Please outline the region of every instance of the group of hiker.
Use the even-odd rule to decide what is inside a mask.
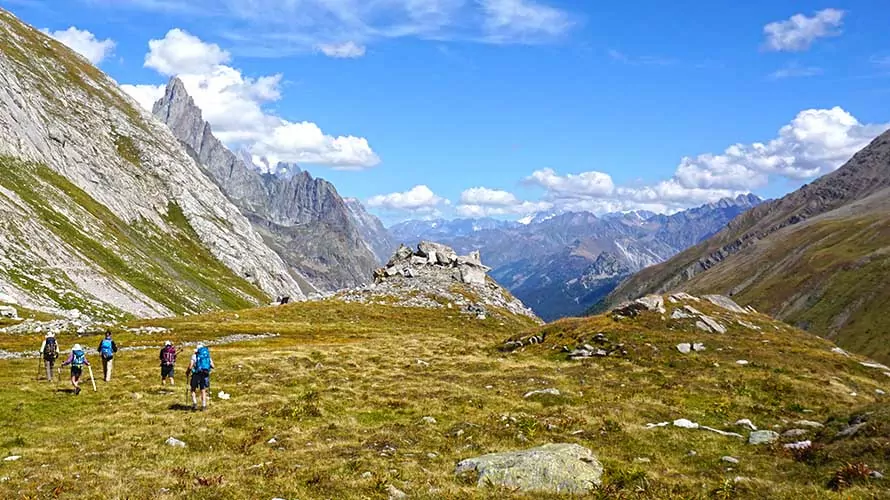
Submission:
[[[197,394],[200,390],[201,410],[206,410],[208,397],[207,392],[210,386],[210,373],[215,367],[207,346],[199,342],[191,356],[187,372],[190,382],[192,410],[198,410],[198,399]],[[85,349],[79,344],[74,344],[66,360],[61,363],[61,367],[70,366],[70,379],[75,395],[79,395],[81,391],[80,383],[85,365],[88,369],[95,391],[95,382],[92,378],[92,367],[87,359]],[[40,355],[48,381],[53,382],[55,363],[61,353],[55,333],[51,332],[46,334],[40,349]],[[177,349],[169,339],[160,350],[161,385],[166,386],[167,382],[174,386],[174,367],[181,349]],[[111,381],[114,357],[119,350],[110,331],[106,331],[103,339],[96,350],[101,358],[103,370],[103,380],[107,383]]]

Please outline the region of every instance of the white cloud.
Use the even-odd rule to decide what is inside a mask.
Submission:
[[[46,29],[41,30],[83,56],[94,65],[101,63],[105,58],[113,53],[116,43],[110,39],[100,40],[91,32],[71,26],[66,30],[50,31]]]
[[[733,144],[719,154],[708,153],[683,158],[671,178],[649,185],[616,187],[608,174],[594,171],[559,176],[552,168],[535,171],[525,182],[545,188],[544,198],[562,210],[586,210],[600,213],[643,208],[659,212],[668,212],[736,196],[766,186],[776,177],[797,181],[807,180],[835,170],[887,128],[890,124],[863,124],[842,108],[810,109],[802,111],[789,123],[781,128],[773,140],[748,144]]]
[[[366,53],[366,47],[351,41],[339,44],[318,44],[318,50],[328,57],[337,58],[358,58],[363,57]]]
[[[329,166],[336,169],[355,170],[372,167],[381,162],[365,138],[350,135],[335,136],[324,133],[318,125],[309,121],[293,122],[267,112],[263,106],[281,99],[282,74],[270,75],[254,78],[247,77],[238,69],[222,63],[231,61],[229,53],[214,44],[209,44],[182,30],[173,29],[162,39],[149,41],[149,52],[145,58],[145,65],[166,76],[177,75],[181,80],[219,139],[233,148],[245,147],[253,156],[265,158],[272,165],[282,162],[315,164]],[[163,95],[164,87],[148,85],[122,85],[123,89],[145,108],[151,110],[153,103]]]
[[[676,60],[655,56],[650,56],[646,55],[640,56],[631,56],[615,49],[609,49],[607,53],[610,58],[615,61],[634,66],[669,66],[675,64]]]
[[[181,74],[205,74],[211,72],[215,67],[230,62],[232,56],[215,44],[206,43],[194,36],[180,29],[171,29],[163,39],[154,39],[149,41],[149,52],[145,58],[144,66],[156,70],[163,75],[170,76]]]
[[[790,78],[806,77],[817,76],[823,74],[823,69],[815,66],[802,66],[798,63],[792,62],[770,74],[769,78],[774,80]]]
[[[436,210],[440,206],[449,204],[448,200],[438,196],[426,185],[418,185],[405,192],[399,192],[382,195],[373,196],[367,200],[367,205],[370,207],[396,211],[429,212]]]
[[[611,195],[614,191],[615,187],[611,176],[603,172],[591,171],[563,176],[558,175],[553,169],[546,168],[534,172],[527,178],[525,182],[543,187],[550,193],[560,198],[585,197],[603,197]]]
[[[473,187],[462,192],[460,200],[462,204],[485,205],[496,206],[508,206],[515,205],[518,201],[515,195],[506,191],[491,189],[483,187]]]
[[[482,187],[473,187],[462,192],[459,205],[455,208],[458,214],[465,217],[479,217],[497,215],[526,215],[548,210],[554,207],[552,203],[545,201],[520,201],[515,195],[510,192]]]
[[[350,40],[359,48],[384,39],[409,37],[423,40],[438,41],[453,40],[497,44],[537,44],[559,39],[576,24],[574,14],[546,4],[553,0],[379,0],[363,2],[355,0],[200,0],[179,3],[174,0],[80,0],[100,3],[110,8],[134,8],[167,13],[202,15],[228,26],[227,35],[239,42],[238,53],[260,56],[277,57],[294,53],[316,51],[333,40]]]
[[[820,11],[811,17],[800,14],[795,14],[789,20],[769,23],[763,29],[766,39],[764,46],[767,50],[778,51],[803,51],[809,49],[813,42],[820,38],[836,36],[841,34],[841,27],[845,13],[843,10],[829,8]]]
[[[569,16],[565,11],[530,0],[478,0],[486,16],[484,23],[489,35],[488,40],[499,43],[519,40],[526,41],[532,41],[542,37],[550,38],[559,36],[566,32],[573,24]]]

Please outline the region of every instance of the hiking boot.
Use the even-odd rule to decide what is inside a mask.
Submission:
[[[202,413],[204,410],[205,412],[207,408],[206,406],[202,406],[201,409]]]
[[[80,387],[76,387],[75,390],[75,395],[79,395],[81,391],[81,388]]]
[[[197,405],[193,403],[191,407],[192,412],[193,411],[197,411]]]

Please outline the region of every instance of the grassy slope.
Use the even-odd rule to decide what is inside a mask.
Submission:
[[[835,469],[854,456],[879,470],[886,465],[890,416],[884,406],[871,407],[875,388],[890,379],[853,359],[829,352],[830,344],[759,315],[747,319],[764,327],[763,334],[733,326],[727,335],[692,334],[688,324],[666,324],[652,315],[633,322],[616,322],[606,317],[566,320],[537,329],[524,320],[494,317],[481,322],[452,312],[323,302],[139,323],[174,327],[166,336],[178,341],[210,338],[233,333],[279,332],[282,337],[212,348],[218,368],[213,378],[214,389],[232,393],[231,401],[214,400],[210,412],[194,414],[176,410],[184,398],[182,385],[169,394],[158,391],[156,350],[125,352],[118,356],[116,381],[75,398],[33,378],[35,360],[0,361],[0,454],[23,455],[21,461],[0,463],[0,497],[88,497],[100,491],[108,498],[386,498],[385,485],[392,484],[418,498],[505,498],[507,491],[482,491],[451,475],[456,462],[468,456],[556,441],[576,442],[591,448],[605,461],[607,485],[594,496],[614,498],[876,498],[885,492],[877,484],[857,486],[839,495],[824,488]],[[752,447],[714,434],[670,428],[644,431],[642,424],[684,417],[722,429],[739,418],[750,418],[763,428],[802,418],[826,422],[832,434],[849,415],[864,408],[878,412],[855,439],[829,443],[804,464],[771,447]],[[629,356],[568,363],[553,347],[585,341],[600,330],[627,347]],[[545,345],[509,354],[495,349],[505,338],[546,331]],[[705,341],[709,351],[683,356],[672,347],[679,341]],[[0,349],[17,350],[38,345],[39,338],[0,338]],[[160,344],[162,339],[122,333],[116,338],[121,345]],[[547,399],[522,399],[525,391],[555,386],[563,395]],[[189,449],[174,449],[162,444],[171,435],[187,442]],[[719,461],[724,454],[742,459],[737,467]],[[752,361],[746,368],[733,363],[740,357]],[[435,417],[437,424],[422,424],[423,416]],[[99,337],[77,339],[92,346]],[[752,480],[734,485],[736,475]],[[62,337],[63,348],[75,339]]]
[[[890,273],[890,222],[882,211],[869,211],[842,217],[823,217],[783,230],[736,257],[732,265],[717,266],[696,277],[683,287],[695,293],[710,292],[732,293],[736,300],[835,341],[842,347],[890,363],[890,347],[886,335],[887,318],[886,309],[890,301],[890,290],[886,286]]]
[[[42,224],[109,275],[118,278],[177,313],[185,313],[217,308],[234,309],[248,307],[253,301],[264,302],[267,296],[217,261],[201,243],[178,206],[170,204],[166,218],[176,233],[166,234],[148,222],[128,225],[64,177],[42,165],[22,162],[8,157],[0,157],[0,184],[20,196],[38,216]],[[20,270],[10,273],[10,279],[22,288],[50,298],[64,307],[75,307],[93,311],[96,307],[72,294],[60,294],[30,277],[36,274],[43,275],[47,270]],[[64,283],[68,278],[59,272],[56,278]],[[67,214],[78,214],[77,220],[72,220]],[[70,283],[66,288],[75,289]]]

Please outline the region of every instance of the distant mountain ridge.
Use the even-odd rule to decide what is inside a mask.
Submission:
[[[761,202],[755,195],[743,195],[670,215],[641,212],[616,213],[599,216],[586,212],[571,212],[559,214],[541,214],[521,223],[491,219],[460,219],[452,221],[409,221],[392,226],[391,231],[398,241],[407,243],[424,238],[435,238],[463,253],[479,249],[488,263],[493,266],[492,276],[544,319],[549,320],[568,315],[578,315],[607,295],[621,281],[640,269],[661,262],[718,231],[735,216]]]
[[[633,296],[664,290],[680,290],[728,294],[744,305],[750,305],[819,334],[835,339],[843,347],[890,361],[890,349],[883,333],[890,325],[884,313],[890,305],[890,292],[885,285],[890,278],[890,146],[889,131],[878,137],[841,167],[780,199],[763,204],[732,220],[724,230],[662,264],[643,270],[617,288],[604,303],[607,307]]]
[[[370,245],[366,243],[352,211],[330,183],[292,166],[284,168],[293,175],[278,175],[258,172],[253,164],[246,164],[244,155],[237,155],[229,150],[212,134],[212,130],[178,78],[171,78],[163,97],[154,105],[153,114],[170,127],[176,137],[192,151],[196,158],[231,201],[242,210],[269,246],[279,254],[295,273],[306,278],[301,280],[304,293],[320,290],[327,291],[357,286],[370,282],[372,273],[379,263]]]

